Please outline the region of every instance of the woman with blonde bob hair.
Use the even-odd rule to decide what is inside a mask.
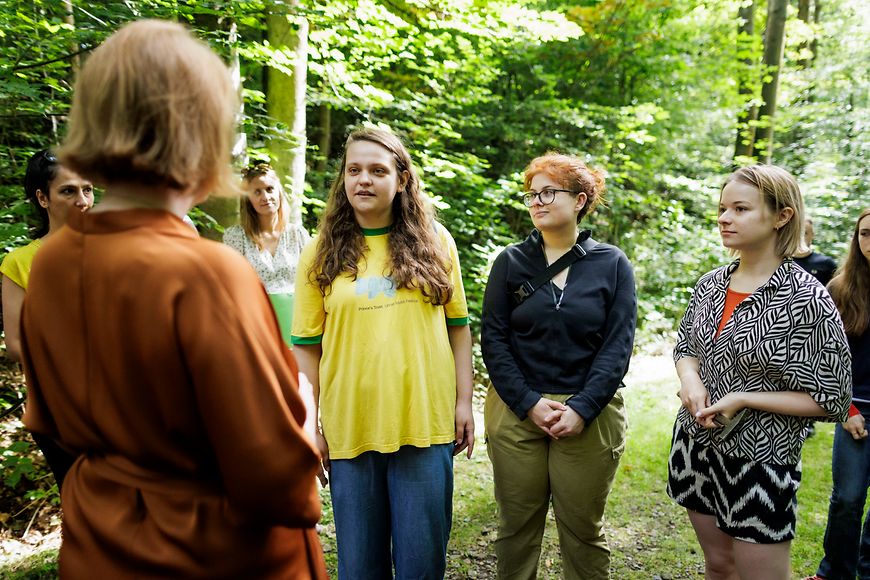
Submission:
[[[243,184],[246,194],[242,200],[240,224],[227,228],[224,234],[224,243],[241,253],[254,268],[264,285],[274,308],[286,343],[290,345],[296,267],[302,250],[310,237],[303,227],[291,223],[289,203],[277,174],[268,163],[258,163],[243,171]]]
[[[383,129],[360,128],[348,136],[337,178],[332,186],[317,237],[306,246],[298,268],[292,342],[301,367],[319,395],[321,429],[317,435],[325,471],[329,471],[338,553],[338,578],[357,580],[393,578],[443,579],[452,514],[453,456],[465,450],[470,458],[473,446],[471,335],[456,246],[448,231],[434,219],[431,204],[425,195],[407,149],[398,137]]]
[[[681,386],[678,395],[683,403],[675,424],[669,463],[668,494],[686,509],[704,554],[707,579],[753,578],[788,579],[790,544],[795,533],[796,497],[801,475],[800,459],[807,426],[814,417],[843,422],[850,404],[850,354],[841,321],[831,297],[815,278],[796,265],[791,258],[800,244],[804,207],[798,183],[788,172],[776,166],[759,165],[738,169],[726,180],[720,194],[718,225],[723,245],[739,258],[700,277],[681,323],[674,355]]]
[[[626,419],[621,387],[631,356],[636,318],[636,290],[631,265],[620,248],[593,240],[590,230],[579,230],[581,220],[604,201],[604,171],[589,166],[579,157],[551,152],[532,160],[525,170],[523,201],[535,227],[526,240],[505,249],[493,262],[484,297],[481,340],[482,352],[492,383],[487,393],[485,415],[488,454],[492,462],[499,523],[495,550],[498,561],[498,578],[536,579],[541,543],[551,500],[557,524],[565,579],[609,578],[610,554],[603,521],[606,504],[625,445]]]
[[[237,101],[228,71],[216,54],[177,23],[145,20],[122,27],[89,57],[76,84],[67,142],[58,151],[61,162],[106,188],[102,201],[86,214],[71,213],[67,226],[47,241],[35,259],[23,311],[22,344],[29,392],[25,423],[31,431],[55,439],[76,457],[62,487],[63,543],[60,552],[60,573],[63,578],[187,577],[323,578],[325,571],[314,526],[320,513],[315,477],[319,456],[302,427],[306,412],[297,390],[295,361],[284,346],[270,304],[254,271],[235,251],[198,237],[180,218],[213,191],[234,191],[230,159],[230,141]]]

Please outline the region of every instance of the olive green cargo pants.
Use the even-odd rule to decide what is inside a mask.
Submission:
[[[521,422],[490,385],[485,406],[485,424],[487,451],[493,466],[495,495],[498,506],[499,525],[495,548],[498,561],[498,578],[532,580],[536,577],[547,513],[551,496],[557,525],[564,576],[565,580],[609,578],[610,552],[604,533],[604,511],[621,455],[625,449],[626,417],[622,395],[619,391],[600,415],[578,435],[553,441],[528,418]],[[571,395],[543,395],[550,399],[563,402]]]

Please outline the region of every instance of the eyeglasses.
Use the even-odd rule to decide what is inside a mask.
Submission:
[[[571,190],[550,188],[546,188],[540,191],[527,191],[522,194],[522,201],[526,207],[531,207],[533,204],[536,197],[542,205],[548,205],[553,203],[555,199],[556,193],[561,192],[573,194],[578,193]]]

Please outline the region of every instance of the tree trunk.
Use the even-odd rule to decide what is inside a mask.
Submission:
[[[808,26],[811,26],[810,15],[810,6],[811,0],[799,0],[798,5],[798,18]],[[812,57],[807,57],[803,56],[798,61],[798,67],[802,69],[808,68],[812,62]],[[802,54],[811,50],[812,43],[808,42],[803,42],[799,49]]]
[[[813,17],[813,21],[815,25],[819,25],[821,13],[822,0],[815,0],[814,4]],[[818,53],[818,40],[816,35],[814,35],[810,45],[811,57],[813,62],[817,59]]]
[[[324,186],[328,188],[328,179],[325,175],[328,167],[328,161],[331,150],[331,109],[329,105],[325,103],[320,105],[319,110],[319,125],[318,156],[317,170],[320,175],[324,176]]]
[[[74,55],[71,59],[71,66],[73,81],[78,73],[80,65],[80,57],[77,53],[81,49],[74,35],[72,40],[70,42],[70,53]],[[75,22],[73,0],[63,0],[63,6],[65,11],[64,20],[75,32]]]
[[[274,169],[285,182],[289,179],[290,222],[301,226],[301,202],[304,192],[306,139],[305,95],[306,89],[308,21],[299,15],[274,13],[269,15],[267,24],[269,44],[275,49],[283,51],[291,62],[292,74],[286,74],[274,66],[268,69],[267,108],[269,116],[280,126],[287,126],[289,134],[281,135],[279,131],[270,136],[267,144]],[[295,7],[296,1],[289,5]]]
[[[239,223],[240,200],[236,197],[220,197],[212,196],[200,205],[200,209],[210,216],[223,228]],[[244,104],[242,98],[242,84],[239,57],[237,47],[238,38],[237,25],[235,21],[229,21],[229,39],[231,50],[229,66],[234,85],[239,96],[239,119],[244,113]],[[246,135],[240,125],[233,145],[232,154],[234,163],[237,167],[247,165],[248,160]],[[216,228],[209,227],[201,230],[203,236],[211,239],[222,240],[222,233]]]
[[[780,71],[784,44],[786,16],[788,4],[788,0],[769,0],[764,47],[764,81],[762,85],[762,104],[759,111],[759,126],[754,148],[762,162],[769,163],[771,159],[773,146],[774,123]]]
[[[758,109],[754,102],[753,97],[755,93],[754,83],[750,81],[749,76],[754,69],[754,24],[755,2],[753,0],[740,6],[738,14],[738,31],[737,46],[741,64],[738,69],[738,92],[745,107],[738,113],[737,124],[737,131],[734,158],[752,156],[755,136],[755,123],[757,119]]]

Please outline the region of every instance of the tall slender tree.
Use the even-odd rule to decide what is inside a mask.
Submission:
[[[270,64],[267,81],[267,108],[269,116],[276,122],[276,131],[269,136],[268,149],[276,170],[285,180],[290,179],[290,221],[301,224],[301,200],[304,192],[306,137],[306,91],[309,20],[300,15],[278,10],[269,15],[267,22],[267,35],[269,43],[281,60]],[[294,9],[298,3],[292,2],[288,5]]]
[[[759,125],[754,146],[754,151],[761,162],[770,162],[773,150],[774,118],[776,110],[779,81],[784,45],[788,0],[768,0],[767,22],[764,41],[764,76],[761,94],[763,102],[759,110]]]
[[[212,196],[200,205],[200,209],[217,222],[220,226],[225,227],[238,223],[240,206],[238,199]],[[239,113],[240,119],[244,114],[244,105],[241,97],[243,88],[238,50],[239,38],[237,21],[233,18],[227,17],[221,21],[228,31],[228,43],[230,47],[230,58],[229,67],[233,81],[240,98],[240,106]],[[236,165],[245,165],[247,161],[247,140],[245,132],[239,127],[233,147],[232,154]],[[218,240],[222,238],[222,233],[215,228],[209,227],[200,232],[206,237]]]
[[[822,0],[815,0],[813,10],[813,21],[814,25],[818,26],[821,17],[822,5]],[[818,53],[818,38],[815,34],[810,44],[810,49],[812,56],[813,61],[815,61],[817,57]]]
[[[811,23],[811,0],[798,0],[798,19],[800,20],[809,26]],[[807,41],[801,43],[800,49],[801,55],[800,59],[798,61],[798,66],[801,68],[808,68],[811,64],[812,58],[806,56],[806,52],[810,50],[811,43]]]
[[[80,48],[74,34],[71,38],[69,45],[72,56],[70,61],[71,63],[71,70],[74,77],[77,73],[80,65],[80,56],[77,54]],[[64,21],[70,26],[71,30],[75,31],[75,20],[73,0],[63,0],[64,13]]]
[[[752,157],[756,128],[755,124],[758,114],[758,107],[754,98],[757,84],[753,73],[757,68],[755,64],[755,28],[754,24],[755,12],[755,0],[749,0],[742,3],[738,11],[738,29],[737,46],[740,63],[738,70],[738,90],[741,100],[745,104],[738,114],[737,125],[737,132],[734,157]]]

